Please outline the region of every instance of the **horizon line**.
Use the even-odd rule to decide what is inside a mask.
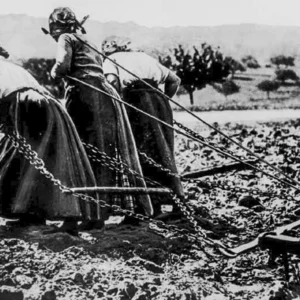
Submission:
[[[105,24],[106,23],[111,23],[128,24],[132,23],[133,24],[141,27],[145,27],[150,29],[157,28],[161,28],[168,29],[176,27],[183,28],[187,28],[208,27],[215,27],[236,26],[256,26],[277,27],[300,27],[300,25],[286,25],[280,24],[282,25],[274,24],[267,24],[250,22],[240,23],[227,23],[212,25],[181,25],[161,26],[155,25],[151,26],[139,24],[138,22],[129,20],[127,21],[119,21],[115,20],[103,21],[105,22],[96,19],[90,18],[89,21],[97,22]],[[47,19],[47,17],[39,16],[34,16],[24,13],[17,13],[1,14],[0,12],[0,17],[4,16],[26,16],[31,18],[40,19]]]

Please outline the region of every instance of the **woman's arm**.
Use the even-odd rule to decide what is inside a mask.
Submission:
[[[119,77],[113,74],[106,74],[106,78],[109,83],[115,88],[117,92],[121,95],[121,87],[119,79]]]
[[[72,46],[72,42],[70,36],[66,34],[64,34],[59,37],[58,41],[56,58],[56,62],[51,71],[51,75],[53,78],[62,77],[66,75],[70,72],[72,56],[73,54]]]
[[[4,49],[4,48],[0,46],[0,56],[4,57],[6,59],[11,62],[15,64],[23,67],[24,63],[24,61],[20,58],[13,55]]]
[[[181,81],[179,77],[171,71],[169,71],[169,73],[165,81],[165,88],[164,92],[168,97],[172,98],[176,93],[180,85]]]

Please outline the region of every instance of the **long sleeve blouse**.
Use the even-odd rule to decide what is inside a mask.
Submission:
[[[51,74],[53,78],[60,77],[64,77],[65,75],[69,75],[78,78],[83,78],[89,76],[96,77],[103,76],[102,61],[101,56],[89,47],[80,41],[76,36],[85,41],[89,43],[83,36],[74,33],[70,34],[66,33],[60,36],[58,40],[56,59],[56,62],[52,69]]]
[[[170,70],[162,65],[155,59],[145,53],[141,52],[119,52],[113,54],[109,56],[110,59],[116,62],[122,66],[142,79],[149,79],[154,81],[158,84],[164,84],[169,74]],[[128,85],[137,80],[136,78],[121,68],[117,66],[112,62],[106,58],[103,65],[104,74],[107,75],[112,74],[118,77],[122,88],[123,89]]]
[[[12,93],[25,88],[31,88],[37,90],[42,93],[45,91],[33,77],[31,74],[21,67],[1,58],[0,60],[0,99],[4,98],[8,96]]]

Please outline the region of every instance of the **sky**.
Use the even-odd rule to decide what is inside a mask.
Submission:
[[[149,27],[160,26],[164,27],[177,26],[212,26],[228,24],[255,23],[259,24],[274,25],[300,26],[300,0],[191,0],[88,0],[2,0],[0,13],[1,15],[15,13],[25,14],[37,17],[48,17],[54,8],[61,6],[67,6],[73,9],[79,20],[88,13],[92,19],[104,22],[112,21],[125,22],[131,21]]]

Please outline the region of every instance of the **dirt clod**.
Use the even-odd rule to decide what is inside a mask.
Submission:
[[[3,300],[23,300],[24,298],[24,296],[23,291],[10,286],[1,286],[0,289],[0,299]]]
[[[47,290],[49,291],[44,292],[41,298],[41,300],[56,300],[57,298],[56,299],[56,294],[54,290]]]
[[[242,206],[249,208],[252,208],[256,206],[261,206],[259,199],[254,197],[250,195],[243,195],[239,198],[238,203],[241,207]]]

